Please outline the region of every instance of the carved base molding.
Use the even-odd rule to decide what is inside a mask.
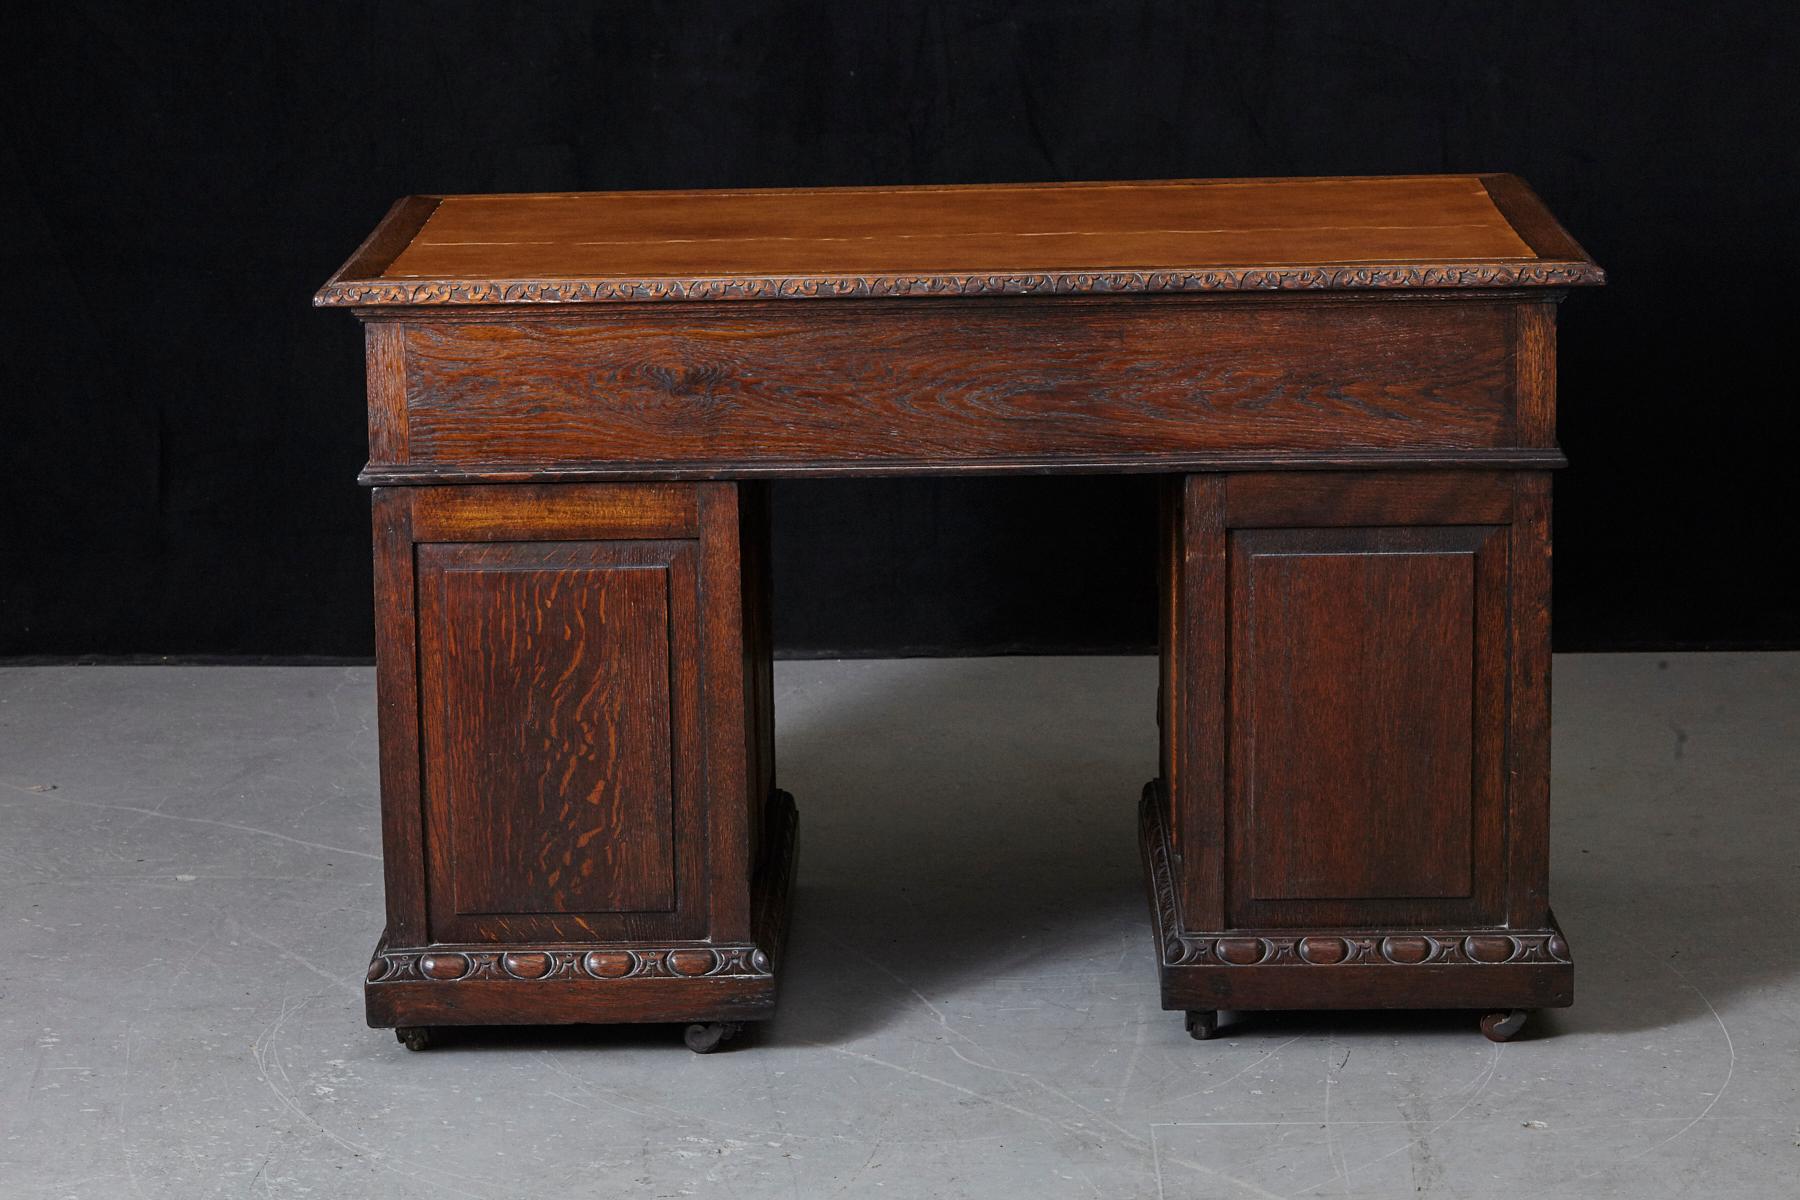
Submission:
[[[565,943],[550,945],[438,944],[416,947],[377,946],[367,971],[365,995],[369,1024],[376,1027],[470,1024],[544,1024],[756,1020],[771,1016],[776,994],[777,972],[786,931],[798,822],[792,796],[776,791],[765,808],[763,863],[753,882],[754,943],[683,942],[661,946],[637,942]]]
[[[1572,1003],[1572,960],[1568,944],[1552,918],[1547,928],[1525,930],[1487,927],[1459,929],[1360,929],[1192,931],[1184,928],[1172,866],[1159,780],[1145,786],[1140,805],[1140,839],[1154,920],[1164,1009],[1503,1008],[1561,1007]]]
[[[618,944],[596,949],[577,947],[514,948],[503,951],[477,945],[450,945],[401,949],[379,946],[370,964],[367,983],[408,981],[458,983],[484,981],[539,983],[738,977],[759,978],[770,977],[768,954],[753,945],[712,945],[696,943],[666,948],[650,948],[635,944]]]
[[[1561,934],[1553,930],[1497,933],[1489,930],[1466,930],[1373,934],[1355,932],[1176,934],[1165,938],[1163,964],[1169,966],[1216,965],[1222,967],[1265,966],[1382,966],[1401,967],[1455,965],[1571,964]]]

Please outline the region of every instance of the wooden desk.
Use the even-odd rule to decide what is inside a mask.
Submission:
[[[402,200],[315,300],[357,312],[366,328],[387,919],[366,983],[369,1020],[420,1046],[430,1025],[687,1020],[696,1050],[773,1011],[794,861],[795,806],[774,784],[765,477],[968,472],[1154,472],[1163,475],[1161,765],[1138,810],[1164,1003],[1209,1037],[1219,1009],[1476,1007],[1490,1036],[1509,1037],[1527,1009],[1571,1003],[1571,954],[1548,909],[1550,470],[1563,463],[1555,442],[1555,305],[1567,287],[1601,283],[1602,273],[1516,177],[1495,175],[817,190],[417,197]]]

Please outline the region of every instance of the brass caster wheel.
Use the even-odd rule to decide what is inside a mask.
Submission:
[[[1503,1012],[1491,1012],[1481,1018],[1480,1025],[1483,1035],[1489,1040],[1496,1043],[1506,1043],[1523,1028],[1529,1014],[1527,1010],[1519,1009]]]
[[[432,1044],[432,1030],[428,1027],[399,1027],[394,1030],[397,1041],[411,1051],[423,1051]]]
[[[1188,1035],[1195,1040],[1209,1040],[1215,1037],[1217,1032],[1217,1012],[1212,1010],[1187,1010],[1185,1022]]]
[[[685,1028],[684,1042],[690,1050],[698,1054],[711,1053],[737,1035],[743,1029],[740,1022],[707,1022],[690,1024]]]

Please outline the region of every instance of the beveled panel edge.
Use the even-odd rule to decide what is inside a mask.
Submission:
[[[1578,262],[1586,263],[1592,270],[1592,285],[1605,284],[1605,272],[1560,223],[1525,180],[1511,173],[1492,173],[1478,176],[1492,203],[1518,236],[1543,260]]]
[[[1273,451],[1222,452],[1204,455],[1120,454],[970,459],[830,459],[766,462],[586,462],[559,464],[473,463],[456,466],[368,462],[357,477],[363,486],[413,486],[448,484],[711,480],[909,476],[1052,474],[1121,474],[1315,470],[1560,469],[1568,462],[1558,448],[1502,448],[1389,450],[1363,452]]]
[[[314,306],[330,304],[324,297],[343,287],[355,287],[358,281],[378,277],[413,240],[444,198],[438,195],[409,195],[396,200],[375,228],[344,263],[327,281],[313,298]]]

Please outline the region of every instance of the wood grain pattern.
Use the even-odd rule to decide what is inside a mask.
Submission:
[[[371,494],[374,570],[376,678],[384,888],[388,934],[404,944],[423,944],[428,938],[423,794],[420,776],[414,546],[411,528],[412,489],[375,488]]]
[[[650,301],[1422,287],[1565,286],[1601,282],[1603,274],[1555,225],[1529,190],[1502,177],[1464,175],[1373,178],[1160,181],[1125,183],[419,197],[405,203],[362,251],[314,297],[320,305],[556,304]]]
[[[1510,583],[1510,775],[1507,811],[1507,923],[1521,928],[1544,922],[1549,911],[1550,771],[1551,765],[1551,477],[1545,473],[1520,473],[1513,477],[1518,509],[1509,533],[1512,576]]]
[[[482,278],[506,275],[583,278],[909,274],[982,274],[1000,270],[1103,270],[1331,262],[1535,258],[1475,177],[1399,179],[1117,183],[1093,186],[1040,185],[758,190],[446,197],[382,276],[391,279]]]
[[[1094,305],[1071,313],[1040,305],[941,310],[870,319],[830,314],[808,320],[765,309],[694,325],[664,314],[518,324],[467,321],[411,324],[406,329],[409,459],[413,464],[752,463],[1011,458],[1051,463],[1082,454],[1178,454],[1217,449],[1495,448],[1510,442],[1510,317],[1502,304],[1464,303],[1302,307],[1290,304],[1184,306]]]
[[[368,322],[365,326],[365,365],[366,375],[369,455],[371,461],[404,463],[406,459],[406,392],[405,352],[401,326],[392,322]]]
[[[1233,892],[1246,901],[1467,897],[1472,889],[1473,770],[1471,737],[1474,683],[1475,553],[1491,529],[1257,530],[1233,534],[1233,704],[1236,721],[1233,822],[1244,845]]]
[[[634,484],[376,489],[376,525],[384,813],[390,907],[385,967],[369,982],[369,1014],[376,1023],[651,1019],[653,1010],[719,1020],[768,1016],[775,989],[767,974],[783,939],[794,836],[792,800],[773,791],[772,702],[769,663],[766,496],[754,485],[740,509],[737,484]],[[586,946],[599,955],[580,978],[552,978],[544,946]],[[757,979],[694,965],[739,946]],[[418,988],[453,977],[471,986],[447,995]],[[628,989],[588,988],[597,978],[630,980]],[[558,985],[521,993],[504,985],[529,980]],[[660,944],[668,970],[644,965]]]
[[[624,540],[642,538],[692,538],[698,533],[698,503],[693,488],[670,484],[633,484],[441,488],[421,489],[413,498],[414,536],[420,541]]]
[[[1523,304],[1517,308],[1514,365],[1515,424],[1520,445],[1548,447],[1556,445],[1556,411],[1557,349],[1554,305],[1549,304]]]
[[[1218,476],[1194,475],[1170,480],[1164,495],[1161,575],[1164,594],[1161,666],[1163,718],[1161,756],[1185,913],[1202,927],[1221,928],[1226,920],[1227,837],[1225,796],[1228,747],[1223,713],[1228,693],[1229,618],[1224,500],[1226,480]]]
[[[756,863],[752,856],[756,812],[768,793],[753,790],[750,740],[762,719],[755,706],[759,697],[747,687],[744,597],[744,535],[737,484],[693,484],[699,503],[701,549],[701,640],[697,662],[689,669],[698,673],[706,702],[705,747],[709,801],[703,817],[709,848],[707,883],[709,894],[708,927],[714,938],[747,939],[754,936],[752,878]]]
[[[526,543],[426,545],[419,549],[420,624],[425,713],[425,765],[436,878],[433,928],[447,934],[469,917],[540,915],[562,936],[594,935],[587,914],[674,911],[675,729],[680,725],[672,689],[676,595],[695,591],[691,543],[637,543]]]

